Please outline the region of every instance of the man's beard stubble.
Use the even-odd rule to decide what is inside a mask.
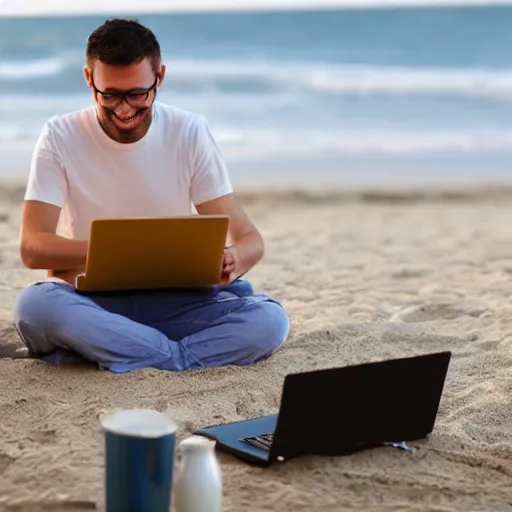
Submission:
[[[135,128],[126,130],[121,129],[116,126],[112,118],[116,115],[109,109],[102,106],[98,106],[97,115],[100,125],[107,136],[118,142],[127,144],[137,142],[145,136],[152,122],[152,107],[148,107],[137,109],[137,115],[141,115],[141,120]]]

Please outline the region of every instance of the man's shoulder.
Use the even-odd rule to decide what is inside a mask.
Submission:
[[[86,124],[92,119],[94,119],[95,111],[95,107],[89,107],[83,109],[74,111],[67,113],[50,117],[46,122],[47,129],[55,134],[66,135],[64,134],[74,133]]]
[[[156,101],[154,105],[156,118],[166,127],[173,130],[186,131],[193,131],[204,120],[204,116],[186,110],[173,105],[157,102]]]

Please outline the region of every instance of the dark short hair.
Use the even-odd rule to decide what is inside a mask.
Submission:
[[[159,67],[161,60],[161,53],[160,46],[153,32],[135,20],[113,18],[108,20],[92,32],[88,39],[86,51],[86,60],[89,65],[98,60],[106,64],[117,66],[125,66],[140,62],[145,58],[149,58],[155,70]]]

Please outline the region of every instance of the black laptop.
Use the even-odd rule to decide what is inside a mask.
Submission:
[[[337,368],[290,374],[285,377],[279,413],[243,421],[208,427],[194,432],[217,441],[217,447],[250,463],[265,466],[303,454],[335,456],[349,454],[360,450],[425,438],[433,430],[452,352],[447,351],[418,356]]]

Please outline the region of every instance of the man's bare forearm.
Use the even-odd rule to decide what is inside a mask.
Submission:
[[[71,240],[52,233],[38,233],[31,236],[27,239],[22,238],[20,246],[20,253],[22,261],[28,268],[35,269],[42,269],[60,271],[79,269],[85,268],[88,242],[80,240]]]
[[[262,238],[258,232],[251,232],[237,240],[235,240],[233,245],[236,246],[239,258],[238,262],[240,267],[239,270],[242,275],[246,273],[260,261],[264,253],[264,244]]]

